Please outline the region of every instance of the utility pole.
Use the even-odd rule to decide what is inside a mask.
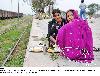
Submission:
[[[97,5],[97,18],[98,16],[99,5]]]
[[[19,22],[19,0],[18,1],[18,24]]]

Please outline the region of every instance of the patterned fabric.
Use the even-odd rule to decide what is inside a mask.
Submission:
[[[74,11],[74,17],[75,19],[71,22],[70,22],[63,26],[58,30],[57,40],[57,44],[59,48],[60,46],[62,56],[64,56],[69,59],[71,60],[75,60],[76,61],[86,63],[86,62],[91,63],[92,60],[94,60],[93,49],[93,41],[91,28],[89,27],[87,21],[85,21],[79,18],[77,12]]]

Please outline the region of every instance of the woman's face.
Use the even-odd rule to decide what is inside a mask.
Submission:
[[[70,10],[68,13],[67,11],[67,18],[68,22],[72,21],[74,18],[73,14]]]

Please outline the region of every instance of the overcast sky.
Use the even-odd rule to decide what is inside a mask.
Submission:
[[[81,0],[56,0],[57,2],[55,6],[55,7],[60,9],[64,11],[67,11],[69,9],[75,9],[79,11],[80,10],[79,7]],[[88,5],[92,3],[96,3],[100,4],[100,0],[84,0],[86,5]]]
[[[75,9],[79,11],[79,5],[81,0],[56,0],[56,3],[55,8],[59,8],[60,10],[67,11],[69,9]],[[17,10],[18,3],[18,0],[12,0],[12,2],[11,4],[11,0],[0,0],[0,9],[8,10],[17,12],[18,8]],[[24,2],[22,1],[24,0],[19,0],[20,5],[19,3],[20,7],[20,12],[27,14],[34,14],[31,9],[31,6]],[[85,4],[88,5],[92,3],[96,3],[100,4],[100,0],[85,0]]]

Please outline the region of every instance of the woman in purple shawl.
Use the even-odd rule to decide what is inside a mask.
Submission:
[[[61,47],[59,48],[63,51],[61,51],[61,55],[71,60],[74,60],[80,62],[87,63],[85,62],[91,63],[92,60],[94,60],[93,49],[93,41],[91,28],[89,27],[87,21],[85,21],[79,18],[77,11],[70,9],[72,10],[68,10],[66,14],[66,18],[68,23],[60,28],[58,32],[57,39],[57,43],[58,47]]]

